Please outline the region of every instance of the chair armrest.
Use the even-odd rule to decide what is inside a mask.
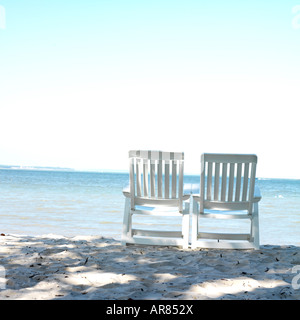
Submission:
[[[130,186],[129,185],[125,187],[124,187],[122,191],[124,196],[126,197],[130,197]]]
[[[258,186],[255,186],[254,193],[254,202],[259,202],[261,199],[262,198],[260,190]]]
[[[200,184],[187,183],[187,184],[185,183],[183,187],[183,192],[185,195],[190,194],[199,194],[200,190]]]
[[[201,200],[201,198],[199,194],[193,194],[192,197],[193,201],[195,201],[200,202]]]

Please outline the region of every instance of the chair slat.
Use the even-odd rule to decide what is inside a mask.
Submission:
[[[239,201],[240,199],[241,180],[241,175],[242,165],[243,164],[239,163],[237,165],[237,170],[236,183],[235,200],[235,201]]]
[[[249,201],[252,201],[254,196],[255,183],[256,171],[256,163],[252,163],[251,170],[250,184],[249,191]],[[252,212],[252,205],[250,209],[249,207],[249,212],[253,213]]]
[[[214,187],[214,200],[219,200],[219,188],[220,172],[220,163],[215,163],[215,170]]]
[[[158,161],[157,176],[157,192],[158,192],[157,196],[160,198],[162,198],[162,160],[160,160]]]
[[[246,201],[247,199],[248,186],[249,172],[249,163],[245,163],[244,166],[244,171],[243,184],[243,188],[242,201]]]
[[[228,201],[232,201],[233,197],[233,193],[234,179],[234,173],[235,165],[234,163],[230,163],[229,181],[228,192]]]
[[[221,201],[225,201],[226,197],[227,181],[227,163],[223,163],[222,168],[222,177],[221,194]]]
[[[148,195],[148,160],[144,159],[143,164],[143,182],[144,196],[147,197]]]
[[[183,161],[179,160],[179,168],[178,185],[178,189],[179,207],[179,212],[182,212],[183,208],[183,175],[183,170],[184,168]]]
[[[172,198],[176,198],[177,190],[177,162],[176,160],[172,160]]]
[[[137,196],[141,196],[141,171],[140,169],[141,159],[137,159],[136,162],[136,188]]]
[[[134,158],[131,158],[130,161],[130,169],[129,167],[130,173],[130,187],[131,203],[131,208],[133,211],[135,204],[134,200],[135,196],[135,191],[134,174],[134,167],[135,165]]]
[[[165,198],[168,199],[169,199],[170,195],[169,189],[170,177],[170,168],[169,163],[167,160],[165,163]]]
[[[155,161],[153,160],[151,160],[150,169],[150,183],[151,197],[155,197]]]
[[[205,180],[206,168],[206,164],[204,160],[204,155],[202,155],[201,160],[201,167],[200,184],[200,198],[203,199],[205,198]],[[201,208],[200,209],[201,213],[204,210],[203,203],[204,205],[204,201],[203,200],[200,204]]]
[[[210,162],[208,162],[208,166],[207,179],[207,200],[211,200],[212,184],[212,163]]]

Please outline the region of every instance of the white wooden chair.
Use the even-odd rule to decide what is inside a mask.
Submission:
[[[201,161],[200,195],[193,195],[192,232],[191,240],[192,248],[202,247],[205,248],[232,248],[236,249],[259,248],[259,227],[258,204],[261,198],[259,190],[255,185],[257,155],[225,154],[202,154]],[[227,233],[199,232],[199,220],[201,228],[201,218],[224,219],[246,219],[250,220],[250,229],[249,233]]]
[[[129,152],[130,170],[130,184],[129,189],[124,189],[123,193],[125,196],[125,205],[123,225],[122,243],[123,245],[135,243],[137,244],[158,245],[173,245],[187,248],[189,244],[189,201],[190,195],[183,195],[184,153],[174,152],[150,151],[138,151],[134,150]],[[158,216],[171,217],[180,217],[181,227],[181,231],[160,231],[161,227],[157,222]],[[153,226],[156,223],[154,230],[135,229],[131,226],[136,215],[148,216],[147,217],[153,216]]]

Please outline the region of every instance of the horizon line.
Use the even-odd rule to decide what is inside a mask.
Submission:
[[[68,172],[80,172],[101,173],[120,173],[129,174],[128,170],[124,169],[87,169],[74,168],[51,166],[34,166],[12,165],[1,165],[0,163],[0,170],[14,170],[19,171],[17,170],[32,171],[47,171]],[[283,180],[300,180],[300,178],[293,178],[271,177],[264,177],[258,176],[260,177],[256,177],[257,179],[266,180],[276,179]],[[200,173],[190,172],[186,172],[185,175],[196,176],[200,176]]]

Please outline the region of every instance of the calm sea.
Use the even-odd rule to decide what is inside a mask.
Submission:
[[[124,201],[122,190],[128,183],[128,174],[122,173],[68,172],[58,171],[0,170],[0,233],[9,234],[18,234],[37,235],[53,233],[66,236],[87,235],[101,235],[117,239],[121,238]],[[261,191],[262,199],[259,206],[260,212],[260,235],[262,244],[289,244],[300,245],[300,180],[264,179],[258,179],[257,183]],[[185,176],[185,183],[199,183],[199,176]],[[213,229],[222,228],[221,221]],[[162,221],[162,224],[170,226],[169,221]],[[180,221],[173,221],[174,225],[180,226]]]

